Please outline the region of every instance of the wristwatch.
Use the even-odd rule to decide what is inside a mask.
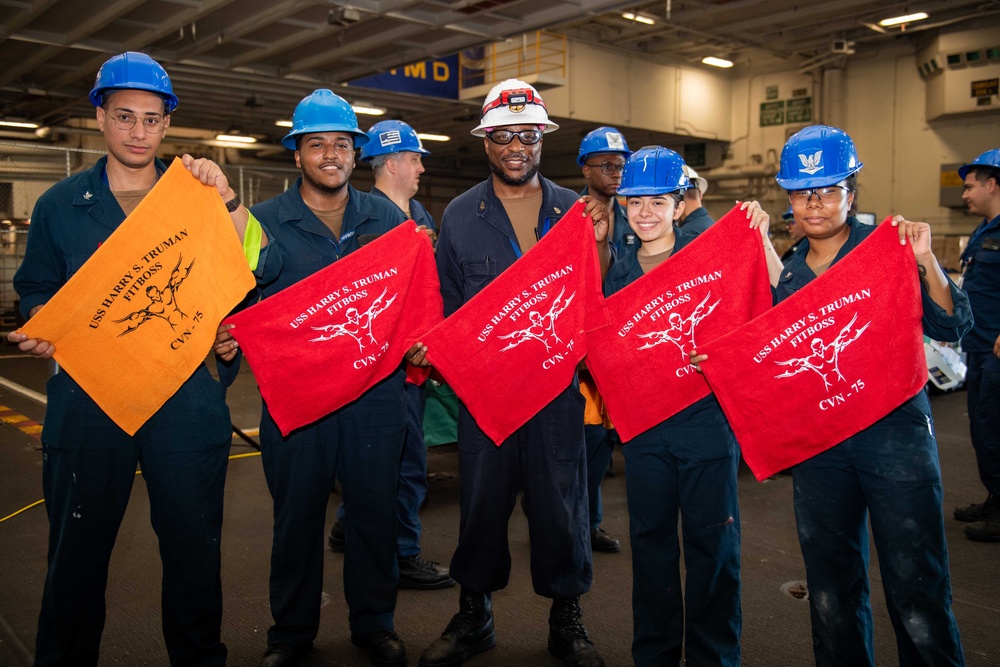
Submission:
[[[231,200],[225,203],[226,209],[231,213],[235,212],[241,205],[241,201],[238,195],[235,195]]]

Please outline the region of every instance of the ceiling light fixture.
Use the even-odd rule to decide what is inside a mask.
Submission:
[[[915,13],[897,17],[884,19],[878,22],[878,25],[884,27],[890,27],[908,23],[929,18],[928,14],[924,12]]]
[[[290,120],[279,120],[275,122],[275,126],[279,127],[288,128],[292,128],[294,123]]]
[[[654,25],[655,23],[654,19],[646,16],[629,12],[627,12],[620,15],[625,19],[640,23],[647,25]]]
[[[423,141],[427,141],[442,142],[450,141],[450,136],[446,135],[425,133],[417,133],[417,137]]]
[[[232,143],[247,144],[256,143],[257,139],[251,136],[226,134],[219,134],[215,137],[217,141]]]
[[[721,68],[729,68],[733,67],[734,63],[732,61],[724,59],[709,56],[702,59],[701,63],[708,65]]]
[[[386,114],[386,109],[377,107],[358,104],[356,105],[352,105],[352,108],[356,114],[379,116]]]
[[[4,120],[0,120],[0,126],[7,127],[17,128],[22,129],[38,129],[40,126],[36,123],[21,121]]]

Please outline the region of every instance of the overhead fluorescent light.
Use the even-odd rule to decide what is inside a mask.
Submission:
[[[654,19],[646,16],[629,12],[627,12],[620,15],[625,19],[648,25],[654,25],[655,23]]]
[[[294,123],[290,120],[279,120],[275,122],[275,126],[287,128],[292,128]]]
[[[877,24],[883,27],[889,27],[908,23],[929,18],[928,14],[924,12],[918,12],[916,13],[881,20]]]
[[[257,139],[251,136],[241,135],[219,134],[215,138],[219,141],[223,142],[245,144],[251,144],[256,143]]]
[[[709,56],[702,59],[702,63],[712,66],[722,68],[730,68],[735,64],[731,61],[724,59]]]
[[[450,136],[446,135],[423,133],[417,133],[417,137],[423,141],[427,141],[442,142],[450,141]]]
[[[358,104],[360,105],[352,105],[352,108],[356,114],[379,116],[386,114],[386,109],[372,106],[367,106]]]
[[[21,121],[4,120],[0,120],[0,126],[24,129],[38,129],[40,126],[36,123]]]

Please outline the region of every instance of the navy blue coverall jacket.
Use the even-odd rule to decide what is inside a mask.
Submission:
[[[675,227],[683,229],[696,235],[705,231],[712,225],[714,221],[705,208],[702,206],[691,213]]]
[[[498,447],[479,428],[464,406],[460,406],[458,432],[461,477],[460,538],[449,569],[453,578],[472,592],[489,593],[507,586],[511,564],[507,525],[519,491],[524,490],[523,508],[528,518],[532,554],[531,565],[534,592],[547,597],[575,598],[589,590],[592,577],[592,558],[590,549],[583,422],[584,400],[575,382]],[[446,317],[453,313],[517,260],[521,253],[513,228],[502,203],[495,194],[492,176],[451,201],[443,216],[437,248],[437,263]],[[576,194],[540,176],[542,198],[537,227],[540,237],[568,211],[578,198]]]
[[[967,291],[975,320],[974,326],[962,339],[962,350],[968,353],[966,382],[968,410],[972,443],[976,454],[980,477],[989,494],[1000,495],[1000,359],[994,353],[994,346],[1000,334],[1000,216],[990,220],[983,220],[974,232],[962,256],[963,268],[962,288]]]
[[[105,593],[110,555],[129,499],[138,463],[149,494],[152,524],[159,540],[163,570],[162,587],[163,633],[172,664],[222,665],[226,658],[226,648],[220,641],[222,604],[220,554],[224,483],[232,431],[224,390],[203,364],[133,436],[126,435],[64,370],[51,377],[47,385],[48,402],[43,429],[43,486],[49,523],[49,567],[45,583],[37,638],[36,665],[96,665],[105,617]],[[92,168],[61,181],[40,197],[33,212],[24,261],[13,278],[24,316],[49,300],[125,220],[125,215],[105,181],[106,156]],[[157,159],[156,168],[161,174],[167,167]]]

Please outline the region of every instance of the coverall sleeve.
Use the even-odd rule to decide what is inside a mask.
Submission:
[[[923,309],[923,328],[926,335],[932,339],[944,342],[957,342],[973,327],[973,315],[967,293],[956,286],[950,277],[946,274],[954,306],[952,315],[948,315],[946,311],[931,299],[926,290],[922,286],[921,290]]]
[[[448,317],[457,310],[465,301],[461,269],[450,234],[443,218],[441,231],[436,248],[436,261],[444,306],[444,316]]]

